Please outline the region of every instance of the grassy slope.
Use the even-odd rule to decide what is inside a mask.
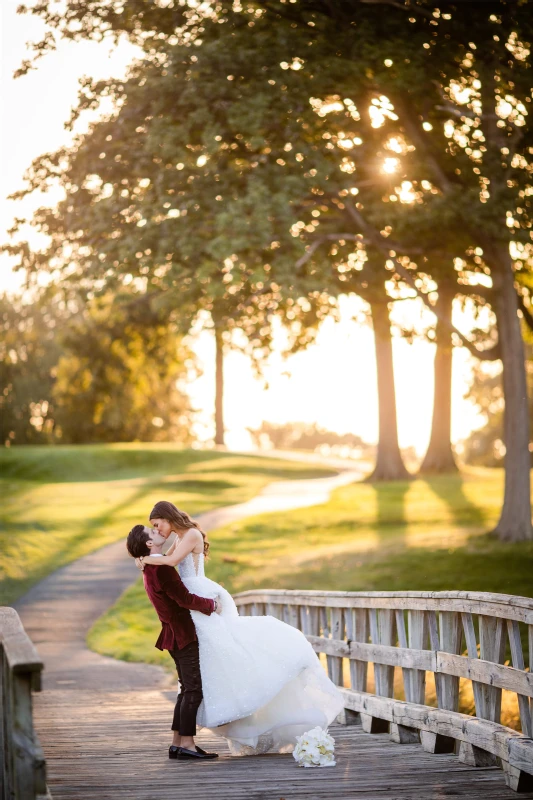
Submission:
[[[122,444],[57,447],[20,447],[0,450],[0,489],[2,497],[0,516],[0,605],[11,603],[32,585],[58,567],[124,536],[134,523],[144,521],[155,501],[166,498],[183,507],[193,515],[214,507],[242,502],[257,494],[265,485],[274,480],[319,477],[330,472],[301,464],[279,460],[195,450],[185,450],[173,445]]]
[[[298,588],[360,590],[433,590],[456,589],[499,592],[521,595],[533,595],[533,544],[503,544],[486,534],[497,520],[503,489],[502,472],[496,470],[470,469],[461,476],[445,476],[426,481],[373,485],[361,483],[338,489],[326,505],[296,511],[264,515],[232,524],[210,534],[212,556],[208,563],[208,574],[232,592],[253,588]],[[96,623],[89,636],[89,643],[95,650],[118,658],[167,664],[167,658],[152,647],[160,627],[145,595],[142,583],[138,582],[126,592],[116,605]]]

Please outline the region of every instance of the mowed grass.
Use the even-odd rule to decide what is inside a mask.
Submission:
[[[0,514],[0,606],[12,603],[33,585],[55,569],[126,535],[134,523],[146,521],[148,514],[156,500],[168,499],[194,515],[211,508],[243,502],[254,496],[266,485],[275,480],[311,478],[329,475],[330,471],[295,462],[212,451],[188,450],[169,444],[137,444],[42,447],[16,447],[0,450],[0,488],[2,499]]]
[[[210,533],[211,555],[206,567],[209,577],[221,583],[232,593],[255,588],[271,588],[341,590],[445,590],[449,589],[496,592],[529,596],[533,595],[533,543],[506,544],[487,534],[497,521],[503,493],[503,474],[500,470],[468,469],[461,474],[408,482],[376,484],[358,483],[336,490],[328,503],[320,506],[283,513],[266,514],[232,524]],[[167,656],[153,647],[159,630],[159,623],[139,580],[94,626],[89,637],[89,646],[101,653],[127,660],[157,663],[171,667]]]

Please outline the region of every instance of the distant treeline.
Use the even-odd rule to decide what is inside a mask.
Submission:
[[[360,456],[369,456],[375,454],[375,446],[364,442],[359,436],[350,433],[340,434],[327,430],[314,423],[294,422],[279,424],[263,421],[260,427],[256,429],[248,429],[255,444],[259,447],[269,446],[278,449],[296,449],[314,451],[325,445],[338,450],[345,448]]]

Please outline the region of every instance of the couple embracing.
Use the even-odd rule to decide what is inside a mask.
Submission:
[[[217,757],[217,753],[207,753],[195,745],[196,726],[204,727],[225,738],[233,756],[273,752],[292,752],[298,736],[316,726],[326,729],[343,708],[343,700],[338,690],[328,678],[310,644],[300,631],[270,616],[241,617],[231,596],[225,589],[205,576],[204,563],[210,545],[196,522],[170,502],[162,501],[155,504],[150,516],[151,527],[136,525],[128,535],[127,548],[142,570],[145,588],[162,624],[162,629],[155,646],[162,650],[168,650],[176,665],[180,686],[172,724],[173,738],[168,757],[183,760],[203,760]],[[161,549],[172,532],[177,538],[164,556]]]

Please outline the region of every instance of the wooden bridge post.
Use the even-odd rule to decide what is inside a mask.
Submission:
[[[402,610],[397,610],[396,615],[396,623],[400,646],[418,649],[426,649],[428,634],[428,621],[427,612],[414,610],[408,612],[408,636],[406,637],[404,614]],[[426,671],[410,668],[404,668],[403,672],[405,696],[407,701],[419,704],[425,704]],[[391,723],[390,730],[392,740],[398,743],[412,743],[420,741],[420,732],[414,728],[399,724]]]
[[[492,754],[468,742],[460,742],[458,754],[459,760],[469,765],[482,767],[495,765],[498,761]],[[494,700],[494,714],[496,710],[496,697],[490,688],[477,681],[472,681],[472,686],[477,717],[486,719],[490,718],[490,703]],[[480,638],[480,645],[483,638],[484,655],[480,657],[489,659],[489,651],[493,650],[495,645],[494,641],[490,641],[490,635],[496,636],[498,620],[492,618],[484,621],[481,614],[479,618]],[[463,613],[462,617],[468,655],[472,659],[478,659],[477,643],[472,613]],[[501,648],[502,633],[500,628],[497,650]]]
[[[459,614],[455,612],[439,611],[440,634],[439,640],[435,642],[435,626],[430,624],[430,632],[433,631],[433,649],[439,649],[444,652],[458,655],[461,651],[462,634]],[[459,707],[459,678],[451,675],[435,674],[435,680],[438,708],[458,713]],[[429,731],[421,731],[420,737],[423,749],[431,753],[455,753],[455,739],[441,734],[437,734]]]
[[[505,632],[503,620],[491,617],[479,615],[479,655],[480,659],[502,664],[505,650]],[[476,705],[476,715],[481,718],[500,723],[502,690],[482,683],[472,682]],[[459,760],[471,766],[493,766],[497,764],[497,758],[492,754],[468,742],[460,742],[458,756]],[[474,649],[475,633],[471,619],[471,615],[463,615],[463,621],[468,631],[467,642],[469,657],[477,659],[477,645],[475,655],[470,655]]]
[[[346,635],[348,646],[352,642],[360,642],[367,643],[369,634],[368,627],[368,613],[366,609],[352,608],[345,610],[345,619]],[[356,691],[367,692],[367,684],[368,662],[355,659],[350,659],[349,665],[350,681],[350,687]],[[342,724],[351,725],[355,724],[359,726],[362,722],[360,713],[346,708],[342,711],[337,720]]]
[[[393,646],[394,616],[392,609],[379,609],[379,618],[377,609],[370,609],[370,633],[371,635],[372,643]],[[377,695],[389,698],[393,696],[394,680],[394,667],[386,665],[374,663],[375,690]],[[389,733],[389,722],[381,718],[362,713],[361,718],[363,730],[369,733]]]
[[[512,789],[518,792],[533,792],[533,777],[531,770],[527,772],[519,767],[514,766],[502,759],[502,765],[507,785]],[[508,620],[507,624],[511,653],[512,664],[514,668],[521,670],[525,669],[519,625],[516,620]],[[522,732],[527,737],[533,740],[533,698],[524,695],[517,693]],[[533,666],[533,625],[528,625],[529,668],[530,674]]]
[[[338,686],[343,686],[343,658],[336,656],[327,655],[327,659],[328,675],[333,683]],[[344,619],[343,610],[338,608],[331,608],[330,613],[330,617],[331,639],[344,640]]]
[[[0,611],[0,686],[1,738],[3,762],[2,771],[2,800],[32,800],[47,792],[45,777],[45,762],[43,753],[33,729],[32,702],[32,691],[39,691],[41,687],[40,676],[43,665],[31,641],[25,632],[17,613],[12,608],[2,607]]]

